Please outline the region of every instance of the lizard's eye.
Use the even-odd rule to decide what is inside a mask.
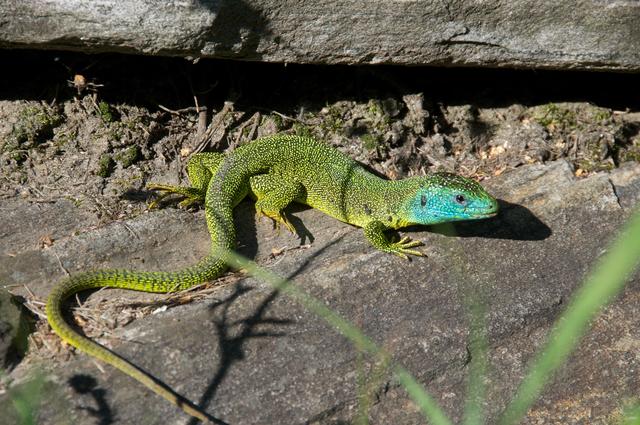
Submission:
[[[459,194],[455,196],[455,200],[458,204],[463,205],[466,203],[466,199],[463,194]]]
[[[426,195],[422,194],[424,195],[421,195],[421,206],[424,207],[426,205],[427,201]]]

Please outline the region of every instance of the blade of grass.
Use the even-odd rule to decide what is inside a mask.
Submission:
[[[576,294],[550,334],[545,349],[537,356],[530,370],[518,389],[515,397],[506,408],[499,421],[501,425],[515,424],[521,420],[536,399],[553,372],[563,364],[586,330],[589,323],[600,309],[622,290],[626,281],[640,261],[640,211],[637,211],[624,227],[621,233],[604,256],[598,262],[597,266]]]
[[[8,393],[10,401],[17,415],[17,424],[22,425],[35,425],[37,414],[43,394],[44,388],[44,378],[38,371],[32,377],[22,384],[9,388]],[[0,376],[5,376],[4,370],[0,370]]]
[[[622,424],[620,425],[639,425],[640,423],[640,405],[639,405],[632,408],[628,409],[625,413]]]
[[[470,331],[469,340],[470,359],[469,370],[469,377],[465,408],[464,425],[479,425],[484,423],[484,411],[483,406],[485,398],[485,379],[487,371],[488,355],[488,345],[486,333],[485,312],[483,305],[477,302],[468,302]]]
[[[243,268],[251,275],[290,296],[296,300],[308,310],[316,314],[330,324],[340,333],[351,341],[358,349],[375,356],[382,361],[393,365],[392,369],[397,379],[418,406],[424,416],[431,425],[452,425],[452,423],[436,402],[406,369],[392,362],[390,355],[378,346],[355,326],[323,304],[320,300],[308,294],[289,282],[275,274],[259,266],[255,263],[232,251],[225,251],[221,256],[226,262],[236,268]]]
[[[479,425],[485,423],[484,405],[486,394],[486,386],[485,381],[488,365],[488,351],[487,330],[485,318],[487,302],[484,298],[481,286],[461,285],[468,317],[469,329],[469,371],[463,423],[467,425]],[[459,282],[465,282],[466,255],[460,244],[456,244],[454,238],[447,238],[442,243],[453,253],[448,269]],[[443,223],[436,226],[438,233],[452,237],[457,236],[457,231],[452,223]],[[490,270],[485,268],[485,272],[491,275]]]
[[[369,390],[367,384],[366,376],[364,368],[364,354],[362,351],[358,351],[356,361],[356,380],[358,405],[357,407],[358,413],[354,425],[369,425],[368,415],[370,406],[371,404]]]
[[[423,386],[415,380],[415,379],[404,367],[395,364],[392,368],[397,379],[420,409],[424,417],[428,420],[430,425],[452,425],[451,420],[447,417],[433,398],[427,394]]]

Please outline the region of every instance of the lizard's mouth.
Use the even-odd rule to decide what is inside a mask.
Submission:
[[[499,211],[495,208],[481,208],[483,209],[466,210],[465,212],[469,214],[472,219],[481,219],[493,217],[497,215]]]
[[[499,207],[497,201],[494,200],[493,202],[482,205],[478,205],[474,207],[469,208],[466,212],[467,212],[475,218],[481,219],[493,217],[497,215],[499,211]]]
[[[477,217],[482,218],[488,218],[496,216],[498,213],[498,211],[492,211],[494,212],[489,212],[483,213],[481,212],[476,214]]]

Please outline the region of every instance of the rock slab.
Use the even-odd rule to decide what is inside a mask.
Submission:
[[[630,212],[640,186],[639,165],[577,180],[567,162],[522,167],[490,181],[487,187],[501,199],[502,213],[495,219],[421,231],[410,235],[425,242],[428,257],[408,262],[372,249],[358,230],[310,209],[294,213],[315,238],[310,246],[302,249],[293,235],[275,233],[268,222],[253,222],[249,203],[238,206],[240,250],[317,297],[360,328],[404,365],[457,423],[462,419],[469,366],[469,302],[476,300],[486,307],[490,365],[487,380],[487,422],[491,424],[510,398],[553,323]],[[227,424],[350,424],[367,414],[370,423],[424,424],[416,406],[383,366],[360,354],[333,329],[292,300],[251,278],[215,290],[202,301],[163,309],[125,326],[109,330],[98,340],[141,366]],[[191,264],[206,251],[207,237],[202,215],[166,209],[61,239],[49,248],[36,251],[27,244],[16,248],[3,267],[15,271],[0,275],[0,279],[11,284],[28,284],[35,294],[43,297],[63,274],[60,264],[72,272],[91,266],[175,269]],[[601,314],[576,352],[530,412],[524,423],[601,423],[640,389],[640,357],[635,354],[640,343],[640,295],[637,275],[617,300]],[[94,361],[80,354],[66,363],[52,366],[52,379],[58,386],[39,412],[40,424],[55,423],[62,411],[75,423],[181,423],[185,417],[180,411],[111,367],[97,368]],[[137,301],[151,296],[111,290],[92,295],[90,299],[120,296]],[[109,317],[115,312],[87,303],[86,308]],[[26,263],[37,260],[42,266],[28,268]],[[51,263],[45,277],[39,270]]]
[[[85,52],[118,52],[193,57],[209,57],[291,63],[439,65],[640,71],[640,4],[636,1],[614,0],[544,1],[526,0],[447,1],[431,0],[403,1],[307,0],[297,1],[255,0],[222,1],[218,0],[103,0],[90,2],[79,0],[6,0],[0,3],[0,46],[9,47],[78,50]]]

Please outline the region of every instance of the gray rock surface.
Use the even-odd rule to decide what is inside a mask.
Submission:
[[[576,180],[567,162],[558,161],[545,165],[524,166],[491,180],[487,186],[503,201],[500,217],[482,222],[463,223],[450,227],[419,229],[410,236],[426,241],[428,257],[407,262],[370,248],[359,229],[338,222],[312,209],[294,213],[314,238],[309,248],[295,249],[301,242],[291,234],[274,232],[266,221],[253,222],[250,203],[239,206],[240,251],[316,296],[359,327],[409,369],[456,421],[462,417],[469,361],[468,306],[471,299],[486,305],[491,361],[487,410],[493,418],[510,398],[555,319],[631,210],[640,193],[640,165]],[[221,287],[200,301],[159,311],[126,326],[104,331],[100,341],[146,369],[227,424],[350,424],[364,408],[372,423],[423,424],[416,407],[383,367],[360,355],[330,327],[290,299],[248,277]],[[48,248],[33,248],[40,234],[34,229],[13,242],[11,256],[1,256],[0,282],[26,284],[42,298],[65,272],[104,266],[173,269],[190,264],[207,251],[208,239],[202,214],[166,209],[95,229],[68,223],[64,234]],[[591,331],[528,416],[526,423],[602,423],[625,399],[638,395],[640,327],[638,279],[637,275],[622,295],[595,320]],[[58,388],[40,412],[40,423],[54,423],[62,408],[74,423],[184,423],[183,414],[110,366],[101,371],[92,360],[81,354],[51,369]],[[149,300],[151,295],[111,290],[92,295],[86,307],[99,309],[96,299]],[[14,211],[27,211],[34,206],[16,201]],[[273,258],[273,250],[290,248]],[[366,393],[368,402],[363,403],[359,393]],[[0,247],[7,250],[5,233]]]
[[[6,0],[0,3],[0,46],[15,47],[81,50],[88,53],[108,51],[195,57],[219,57],[276,62],[307,63],[459,65],[466,66],[599,69],[640,71],[640,25],[640,4],[636,1],[613,0],[545,1],[524,0],[510,1],[439,1],[433,0],[384,2],[378,1],[293,1],[253,0],[231,1],[196,0],[185,1],[137,0],[88,2],[77,0]]]

